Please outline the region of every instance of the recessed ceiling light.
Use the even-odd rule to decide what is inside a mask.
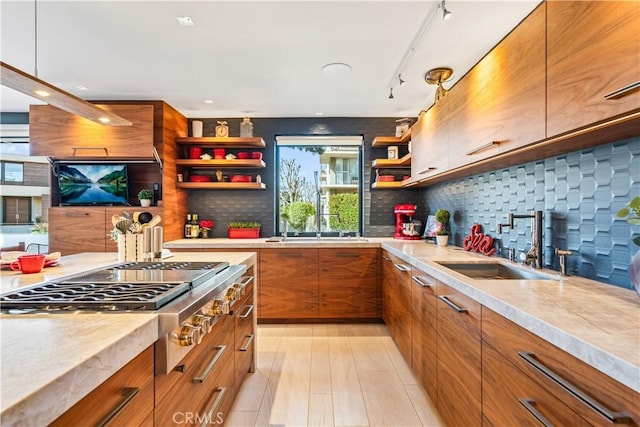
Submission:
[[[101,123],[105,124],[110,123],[110,119],[106,117],[101,117],[98,119]]]
[[[87,91],[88,89],[88,88],[82,85],[78,85],[77,88],[78,89],[83,91]]]
[[[210,99],[206,99],[205,101],[204,99],[204,103],[209,104],[213,104],[214,101]]]
[[[317,116],[321,116],[325,113],[321,112],[316,112],[315,115]]]
[[[195,26],[195,24],[191,17],[187,16],[180,16],[176,17],[177,20],[181,26]]]
[[[38,89],[40,90],[34,90],[34,93],[42,97],[49,97],[50,95],[50,93],[44,90]]]
[[[342,75],[347,73],[351,71],[352,67],[345,63],[329,63],[322,67],[323,74],[332,75]]]

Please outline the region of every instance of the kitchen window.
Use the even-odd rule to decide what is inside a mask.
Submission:
[[[2,167],[2,183],[22,183],[24,180],[24,167],[23,163],[3,162]]]
[[[288,235],[314,236],[319,232],[324,236],[338,235],[342,233],[354,235],[361,232],[362,157],[363,141],[362,136],[277,136],[276,140],[277,172],[277,210],[276,233],[281,234],[285,229],[285,219]]]

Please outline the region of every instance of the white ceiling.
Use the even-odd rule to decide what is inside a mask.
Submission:
[[[39,77],[84,99],[117,100],[164,100],[188,117],[310,117],[320,113],[328,117],[395,117],[414,116],[432,104],[435,89],[424,82],[424,73],[433,67],[446,66],[454,68],[454,75],[447,88],[458,79],[539,4],[540,0],[504,1],[447,1],[446,6],[454,16],[445,22],[436,1],[309,1],[303,0],[263,1],[60,1],[38,0],[38,29],[37,57]],[[35,51],[34,0],[1,1],[1,60],[34,75]],[[0,94],[0,112],[24,112],[36,100],[2,86]],[[407,83],[401,88],[393,78],[421,25],[433,15],[422,39],[399,72]],[[331,62],[347,62],[353,70],[345,75],[326,75],[320,69]],[[176,16],[190,16],[196,24],[192,27],[179,26]],[[388,99],[390,84],[394,84],[394,99]],[[214,104],[204,104],[205,99],[212,99]]]

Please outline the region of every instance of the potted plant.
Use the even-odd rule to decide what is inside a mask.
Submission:
[[[149,190],[147,189],[143,189],[138,192],[138,200],[139,200],[142,207],[147,207],[151,205],[151,201],[153,197],[153,193]]]
[[[626,206],[620,209],[616,214],[616,218],[625,219],[631,225],[640,225],[640,196],[638,196],[629,201]],[[630,272],[630,279],[633,286],[637,293],[640,295],[640,249],[632,258],[631,263],[629,268]],[[635,236],[632,240],[635,245],[640,246],[640,236]]]
[[[440,229],[436,233],[436,238],[438,246],[446,246],[448,243],[448,238],[449,234],[448,229],[448,225],[450,218],[450,211],[443,209],[439,209],[435,215],[436,221],[440,222]]]
[[[257,221],[236,221],[227,223],[228,231],[228,236],[230,239],[239,238],[259,238],[261,223]]]
[[[212,220],[204,219],[199,221],[199,224],[201,232],[201,237],[204,238],[208,238],[209,236],[209,230],[213,229],[214,223]]]

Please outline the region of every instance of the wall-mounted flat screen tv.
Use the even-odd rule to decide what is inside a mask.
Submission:
[[[128,205],[128,187],[127,168],[126,164],[69,164],[58,164],[58,179],[61,205]]]

